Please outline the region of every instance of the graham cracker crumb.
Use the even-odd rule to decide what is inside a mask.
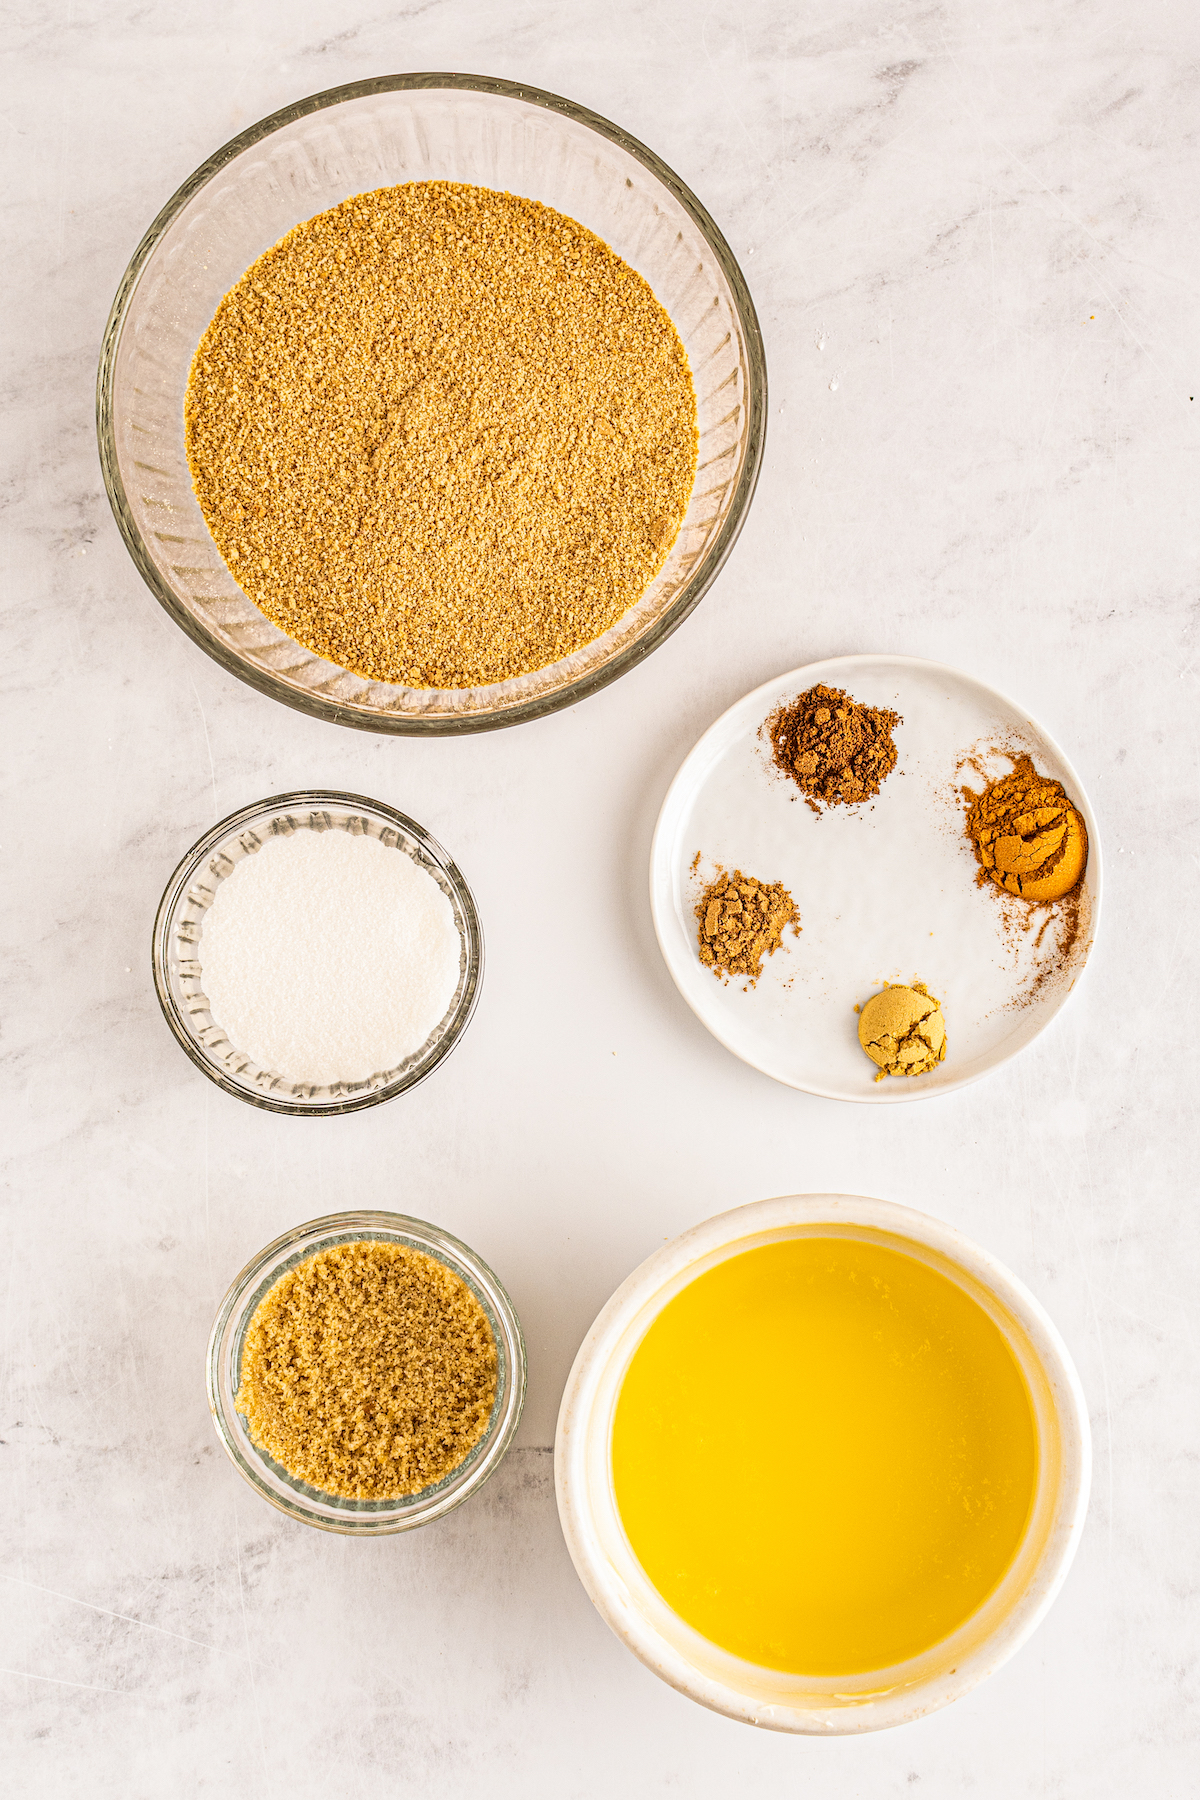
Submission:
[[[500,682],[548,666],[593,641],[626,614],[661,568],[687,511],[697,465],[696,399],[683,342],[647,283],[597,236],[559,212],[503,192],[445,182],[417,182],[360,195],[297,226],[254,264],[221,302],[193,358],[185,409],[187,451],[196,494],[218,548],[248,597],[286,634],[315,653],[367,678],[419,688],[458,689]]]

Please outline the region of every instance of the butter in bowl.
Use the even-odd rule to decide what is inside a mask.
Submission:
[[[1011,1655],[1039,1621],[1066,1575],[1086,1510],[1091,1465],[1086,1406],[1066,1349],[1035,1299],[987,1253],[939,1221],[887,1202],[846,1196],[795,1196],[752,1204],[709,1220],[653,1255],[611,1298],[580,1349],[562,1402],[555,1450],[559,1512],[568,1547],[585,1588],[610,1627],[653,1670],[685,1694],[733,1718],[787,1732],[844,1735],[903,1723],[959,1697]]]

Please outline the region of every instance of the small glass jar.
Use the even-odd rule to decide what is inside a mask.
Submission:
[[[299,1116],[323,1116],[351,1112],[386,1101],[418,1084],[447,1056],[465,1030],[477,1003],[484,966],[483,932],[474,898],[459,869],[438,842],[411,818],[376,800],[332,790],[294,791],[247,806],[218,823],[191,848],[171,876],[159,906],[153,931],[152,964],[156,992],[167,1023],[189,1058],[224,1091],[263,1109]],[[262,1068],[228,1040],[204,993],[200,947],[204,916],[220,884],[247,856],[256,854],[272,836],[287,836],[300,830],[343,830],[351,835],[370,835],[409,858],[435,881],[450,902],[460,942],[459,974],[455,992],[446,1013],[423,1045],[394,1068],[378,1071],[361,1080],[318,1085]]]
[[[443,1516],[475,1493],[494,1472],[513,1440],[522,1410],[526,1383],[526,1356],[519,1320],[508,1294],[488,1265],[463,1242],[429,1222],[390,1212],[352,1211],[317,1218],[286,1233],[264,1248],[237,1276],[219,1307],[206,1354],[208,1396],[215,1427],[228,1456],[248,1483],[274,1506],[303,1523],[344,1535],[378,1535],[411,1529]],[[275,1283],[297,1264],[330,1247],[364,1241],[403,1244],[436,1260],[464,1282],[482,1306],[497,1348],[497,1389],[488,1428],[463,1461],[442,1480],[416,1493],[391,1500],[363,1501],[327,1494],[294,1477],[252,1441],[245,1420],[235,1407],[247,1331],[258,1306]]]

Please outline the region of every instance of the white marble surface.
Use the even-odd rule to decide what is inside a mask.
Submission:
[[[6,15],[4,479],[6,555],[3,1437],[0,1650],[6,1792],[88,1796],[715,1795],[1176,1797],[1194,1792],[1198,1764],[1194,1040],[1184,997],[1196,967],[1197,763],[1197,15],[1191,0],[967,0],[751,0],[724,6],[681,0],[447,0],[401,7],[326,0],[28,1]],[[114,528],[99,480],[91,412],[95,362],[110,297],[140,232],[181,179],[231,133],[299,94],[378,71],[443,67],[519,77],[584,101],[654,146],[710,206],[747,270],[767,337],[772,396],[765,474],[736,554],[694,618],[640,670],[575,710],[506,734],[437,743],[373,739],[301,719],[237,684],[182,638],[141,585]],[[741,1199],[823,1188],[889,1196],[947,1217],[1002,1256],[1048,1305],[1076,1357],[1092,1407],[1097,1472],[1087,1536],[1061,1599],[1032,1642],[975,1695],[923,1723],[871,1739],[813,1742],[757,1733],[690,1706],[632,1660],[593,1614],[565,1557],[553,1507],[549,1451],[558,1396],[579,1337],[613,1286],[664,1236]],[[911,1108],[852,1108],[776,1087],[720,1050],[678,998],[655,950],[645,889],[649,833],[671,773],[699,732],[734,698],[781,668],[857,649],[900,651],[949,661],[1022,698],[1074,759],[1100,813],[1108,861],[1104,931],[1084,986],[1051,1030],[1016,1062],[959,1095]],[[213,819],[264,793],[306,783],[361,788],[424,820],[462,863],[483,908],[489,964],[478,1017],[454,1058],[415,1095],[370,1114],[326,1123],[274,1119],[223,1097],[184,1060],[157,1013],[148,971],[152,911],[175,858]],[[518,1448],[485,1494],[436,1528],[374,1544],[323,1537],[282,1519],[245,1488],[216,1445],[203,1393],[202,1352],[218,1297],[247,1256],[294,1221],[364,1199],[429,1215],[477,1245],[508,1281],[529,1333],[532,1384]]]

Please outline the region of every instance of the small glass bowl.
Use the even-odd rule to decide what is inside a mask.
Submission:
[[[494,1472],[512,1442],[521,1415],[526,1385],[526,1355],[520,1323],[508,1294],[488,1265],[463,1242],[429,1222],[390,1212],[351,1211],[318,1218],[287,1232],[263,1249],[237,1276],[220,1305],[211,1333],[207,1355],[207,1389],[215,1427],[228,1456],[249,1484],[279,1510],[308,1525],[346,1535],[379,1535],[411,1529],[443,1516],[475,1493]],[[360,1501],[329,1495],[293,1477],[251,1440],[244,1418],[235,1410],[245,1336],[257,1307],[276,1280],[299,1263],[330,1246],[366,1241],[402,1243],[437,1260],[461,1279],[482,1304],[497,1350],[497,1393],[487,1430],[462,1463],[441,1481],[417,1493],[396,1500]]]
[[[351,1112],[386,1101],[418,1084],[450,1053],[469,1023],[479,996],[484,964],[483,934],[474,898],[460,871],[437,841],[409,817],[377,801],[358,795],[329,790],[295,791],[249,805],[218,823],[190,849],[170,878],[157,911],[152,942],[152,965],[156,992],[165,1017],[178,1042],[197,1067],[227,1093],[267,1110],[299,1116],[324,1116]],[[451,903],[460,940],[459,981],[447,1012],[422,1046],[397,1066],[357,1081],[318,1085],[290,1078],[261,1067],[231,1043],[209,1009],[197,952],[205,913],[219,885],[247,855],[255,854],[271,836],[286,836],[299,829],[342,829],[354,835],[371,835],[408,856],[436,881]]]
[[[722,233],[687,186],[654,153],[611,122],[561,97],[491,77],[439,72],[376,77],[301,99],[249,128],[211,155],[171,198],[146,232],[120,284],[106,329],[97,382],[97,427],[102,470],[116,521],[140,575],[175,622],[220,665],[268,696],[325,720],[383,733],[442,734],[490,729],[537,717],[579,701],[639,663],[687,617],[715,579],[737,539],[757,482],[766,428],[768,384],[761,332],[745,279]],[[503,189],[562,211],[599,235],[647,280],[683,339],[693,374],[698,408],[699,470],[681,532],[657,577],[626,615],[594,642],[544,669],[489,686],[456,690],[408,688],[362,677],[306,650],[271,623],[240,588],[217,549],[192,489],[184,439],[184,398],[194,352],[222,297],[257,259],[295,225],[359,192],[426,179]]]

